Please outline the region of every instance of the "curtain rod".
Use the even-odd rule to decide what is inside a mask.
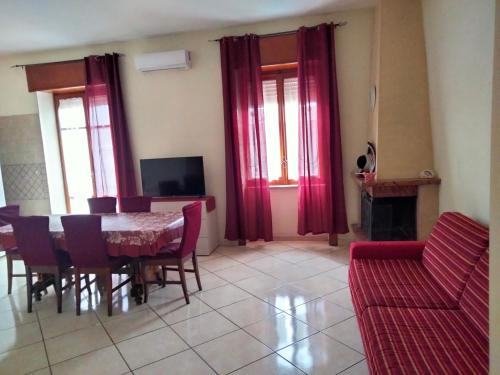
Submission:
[[[17,64],[10,67],[11,68],[18,68],[20,67],[24,69],[27,66],[31,66],[48,64],[67,63],[74,62],[83,61],[83,58],[79,59],[66,60],[53,62],[40,63],[30,64]],[[125,54],[121,53],[116,53],[120,56],[125,56]],[[117,52],[113,52],[111,53],[115,53]]]
[[[293,34],[297,32],[297,30],[291,30],[287,31],[272,33],[258,35],[261,37],[267,37],[284,35],[288,35]],[[329,23],[332,25],[336,28],[338,27],[342,27],[346,25],[347,25],[347,21],[341,21],[343,22],[335,23]],[[210,42],[218,42],[223,38],[217,38],[219,39],[214,39],[208,41]]]

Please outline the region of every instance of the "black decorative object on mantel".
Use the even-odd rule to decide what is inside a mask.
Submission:
[[[368,142],[368,146],[366,154],[360,155],[357,159],[357,169],[356,174],[370,173],[374,173],[376,169],[376,155],[375,146],[372,142]]]

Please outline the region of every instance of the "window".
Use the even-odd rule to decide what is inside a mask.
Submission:
[[[282,70],[284,71],[263,72],[263,83],[264,111],[266,131],[266,145],[268,168],[268,174],[271,185],[293,185],[298,183],[298,117],[297,78],[295,69]]]
[[[89,148],[90,136],[84,106],[84,94],[80,92],[79,93],[63,94],[54,94],[54,100],[57,120],[59,139],[59,143],[62,166],[67,211],[70,213],[89,213],[87,198],[95,196],[95,186]]]

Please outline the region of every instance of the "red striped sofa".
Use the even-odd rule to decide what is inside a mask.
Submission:
[[[371,374],[487,374],[489,358],[488,343],[488,288],[489,236],[488,229],[460,213],[448,212],[441,215],[427,241],[387,242],[357,242],[351,244],[350,255],[349,284]]]

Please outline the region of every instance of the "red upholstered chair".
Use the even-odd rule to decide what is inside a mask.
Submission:
[[[27,290],[28,312],[32,312],[32,296],[34,292],[38,294],[40,289],[34,290],[32,276],[33,272],[44,274],[44,278],[39,281],[38,287],[43,289],[53,284],[56,293],[57,301],[57,310],[60,314],[62,310],[62,290],[72,284],[67,284],[63,289],[62,284],[62,275],[71,265],[68,254],[64,252],[56,249],[49,231],[49,218],[44,216],[30,216],[28,217],[20,217],[13,219],[12,223],[18,249],[25,264],[26,270]],[[47,275],[52,275],[52,277],[47,277]]]
[[[25,274],[13,274],[13,261],[22,260],[21,256],[17,248],[13,247],[15,248],[6,249],[7,274],[8,280],[8,294],[11,294],[13,277],[25,277]],[[19,217],[20,213],[20,207],[17,205],[9,205],[4,207],[0,207],[0,226],[2,226],[11,224],[13,218]]]
[[[183,207],[184,225],[183,236],[180,243],[172,243],[167,246],[156,256],[144,258],[142,262],[142,272],[144,276],[146,266],[162,266],[163,278],[162,285],[171,284],[181,284],[183,289],[184,296],[187,304],[190,304],[186,283],[185,272],[195,272],[198,287],[201,292],[202,288],[196,255],[196,246],[200,231],[201,223],[201,202],[196,202]],[[166,281],[166,270],[179,271],[180,281]],[[144,280],[144,302],[148,301],[148,283],[157,283]],[[191,259],[195,269],[185,269],[183,264]]]
[[[89,209],[91,214],[114,213],[116,213],[116,207],[117,199],[114,197],[95,197],[93,198],[88,198]]]
[[[62,216],[61,221],[64,229],[66,245],[68,251],[75,270],[76,313],[80,316],[81,291],[81,274],[85,275],[86,284],[84,288],[88,289],[90,299],[90,284],[96,280],[89,281],[88,274],[102,275],[105,281],[108,315],[112,316],[112,293],[132,281],[132,276],[114,287],[112,285],[112,273],[119,273],[120,269],[130,262],[129,258],[116,257],[118,258],[108,256],[106,243],[103,237],[101,225],[102,218],[97,215],[70,215],[72,216]]]
[[[151,197],[139,196],[134,197],[125,197],[120,199],[121,209],[122,212],[130,213],[137,212],[151,212]]]

